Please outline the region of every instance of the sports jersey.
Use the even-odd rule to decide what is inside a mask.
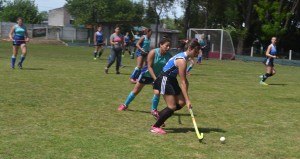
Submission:
[[[160,54],[160,48],[156,48],[155,51],[155,55],[153,61],[152,66],[155,76],[158,76],[159,74],[163,69],[163,68],[171,57],[173,56],[168,52],[163,55]],[[142,71],[143,76],[150,77],[152,78],[150,73],[149,72],[147,68],[145,72],[144,75]],[[144,66],[147,67],[147,66],[148,65]]]
[[[163,72],[169,76],[174,77],[176,77],[178,73],[178,66],[176,66],[176,60],[179,59],[184,59],[186,62],[188,59],[188,58],[186,54],[186,52],[183,52],[179,53],[171,58],[164,67],[163,70]]]
[[[96,33],[96,41],[99,42],[103,42],[103,32],[101,31],[99,32],[98,30]]]

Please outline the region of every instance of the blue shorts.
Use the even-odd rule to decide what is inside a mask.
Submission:
[[[14,36],[13,41],[13,45],[16,46],[20,46],[22,44],[26,44],[25,39],[25,37],[23,36]]]
[[[142,56],[143,57],[147,57],[148,53],[142,53],[139,49],[136,53],[136,57]]]

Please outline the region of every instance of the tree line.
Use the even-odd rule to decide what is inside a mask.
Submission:
[[[133,25],[150,26],[150,24],[157,24],[156,30],[159,23],[166,23],[168,28],[180,30],[182,33],[180,38],[185,38],[186,32],[189,28],[203,28],[226,29],[231,33],[237,53],[241,54],[244,48],[252,46],[254,41],[258,41],[264,46],[268,45],[272,36],[278,37],[278,46],[283,52],[291,49],[299,52],[300,34],[300,0],[66,0],[65,6],[71,15],[75,17],[75,24],[84,24],[95,25],[108,22],[127,21],[133,23],[129,26],[127,22],[127,27]],[[14,21],[19,16],[23,16],[25,23],[41,23],[47,16],[45,12],[40,13],[33,0],[0,0],[0,15],[1,21]],[[178,17],[177,12],[171,9],[176,5],[181,7],[183,12],[182,16]],[[173,16],[169,16],[171,13]]]

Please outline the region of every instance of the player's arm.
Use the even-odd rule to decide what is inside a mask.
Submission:
[[[9,34],[9,39],[12,40],[13,40],[13,34],[15,30],[15,28],[16,27],[12,26],[10,31]]]
[[[266,52],[266,56],[268,57],[275,58],[277,57],[270,54],[270,52],[272,47],[273,46],[269,45],[267,51]]]
[[[150,51],[147,57],[147,67],[150,74],[153,79],[156,80],[156,78],[157,78],[155,74],[152,65],[153,67],[153,63],[155,55],[155,49],[154,49]]]
[[[29,42],[30,38],[29,39],[29,35],[26,28],[25,30],[25,34],[26,38],[25,41]]]
[[[144,40],[145,37],[143,35],[139,40],[136,45],[136,47],[144,53],[146,52],[140,47],[140,45]]]
[[[96,31],[94,34],[94,45],[96,46],[97,45],[96,38]]]
[[[183,96],[184,96],[187,107],[189,108],[191,107],[191,103],[189,99],[188,92],[188,88],[189,84],[187,79],[186,78],[186,61],[183,59],[177,59],[176,62],[176,64],[179,70],[180,83]]]

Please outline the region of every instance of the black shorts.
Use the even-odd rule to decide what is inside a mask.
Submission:
[[[172,77],[160,74],[156,80],[155,79],[153,89],[158,90],[159,90],[160,94],[167,95],[179,95],[181,92],[181,88],[180,88],[176,77]]]
[[[138,79],[139,83],[144,84],[152,84],[154,81],[154,79],[150,77],[147,77],[140,75]]]
[[[102,41],[97,41],[96,44],[96,46],[103,46],[104,44],[104,42]]]
[[[264,65],[274,67],[274,58],[266,58],[263,62]]]

